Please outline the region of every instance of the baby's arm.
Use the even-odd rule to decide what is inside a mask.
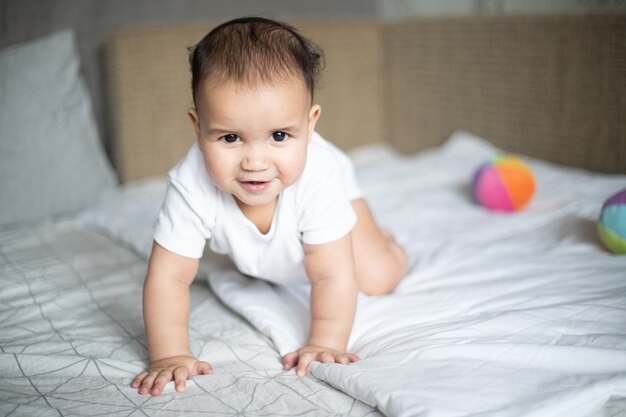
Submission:
[[[297,375],[304,375],[311,361],[347,363],[358,361],[358,356],[346,352],[349,337],[355,315],[358,289],[356,279],[352,246],[351,235],[349,234],[338,240],[330,243],[318,245],[304,245],[306,271],[311,283],[311,327],[307,345],[295,352],[288,353],[283,359],[284,369],[289,370],[297,364]]]
[[[148,371],[137,376],[131,386],[139,389],[140,394],[159,395],[168,381],[175,380],[177,391],[183,391],[190,376],[209,373],[211,369],[210,363],[198,361],[191,353],[189,347],[188,325],[190,304],[189,288],[198,270],[199,260],[181,256],[168,251],[154,242],[145,282],[143,298],[144,320],[148,345],[150,365]]]

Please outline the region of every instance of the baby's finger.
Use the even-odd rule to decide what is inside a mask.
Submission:
[[[333,355],[328,352],[322,352],[317,355],[317,359],[319,362],[326,363],[334,363],[335,361],[335,357],[333,357]]]
[[[154,371],[150,371],[144,378],[139,389],[139,394],[142,395],[146,395],[149,393],[153,386],[154,381],[158,375],[158,372]]]
[[[296,364],[298,361],[298,352],[290,352],[283,357],[283,369],[285,370],[289,370],[293,368]]]
[[[177,392],[184,392],[186,388],[186,381],[189,375],[189,370],[185,367],[179,367],[174,370],[173,374],[173,378],[175,381],[175,388]]]
[[[335,356],[335,362],[341,364],[347,364],[351,363],[347,355],[343,354],[341,355],[339,355]]]
[[[306,374],[307,373],[310,362],[314,361],[317,355],[316,354],[311,352],[307,352],[299,356],[297,368],[296,373],[298,376],[302,376]]]
[[[207,362],[203,361],[200,361],[195,364],[193,375],[205,375],[211,373],[213,370],[212,366]]]
[[[345,353],[345,354],[336,355],[335,358],[335,362],[338,363],[343,364],[347,364],[356,362],[360,359],[357,355],[349,353]]]
[[[138,388],[143,380],[148,374],[148,372],[144,372],[146,371],[143,372],[137,376],[135,378],[131,384],[131,387],[134,388]]]
[[[155,380],[152,387],[150,394],[154,396],[158,396],[163,390],[166,384],[173,379],[172,371],[168,370],[161,371]]]

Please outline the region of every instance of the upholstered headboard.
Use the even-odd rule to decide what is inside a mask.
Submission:
[[[419,19],[396,22],[355,21],[290,21],[325,50],[327,65],[316,98],[323,110],[317,130],[344,149],[381,140],[388,141],[403,152],[414,152],[439,144],[456,129],[463,129],[484,137],[502,148],[539,157],[559,163],[606,172],[626,172],[626,81],[626,15],[472,17]],[[214,24],[147,28],[123,31],[112,37],[106,46],[107,73],[113,161],[123,182],[165,173],[182,156],[195,138],[186,114],[191,102],[187,49],[200,39]]]
[[[412,152],[438,143],[455,129],[464,129],[490,140],[501,148],[543,158],[555,162],[605,172],[626,172],[626,14],[614,15],[552,16],[509,16],[419,20],[388,25],[385,31],[386,66],[384,72],[387,78],[386,117],[390,140],[401,150]]]

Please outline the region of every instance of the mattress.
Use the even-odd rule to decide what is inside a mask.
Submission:
[[[363,359],[350,365],[312,363],[310,375],[299,378],[281,369],[280,356],[305,342],[308,323],[308,286],[279,287],[241,275],[226,262],[207,253],[192,291],[190,334],[192,353],[214,365],[212,375],[194,377],[184,394],[175,393],[170,383],[161,397],[142,397],[129,387],[132,377],[148,364],[141,312],[141,287],[151,243],[151,229],[165,190],[163,177],[128,185],[99,205],[69,219],[0,232],[0,295],[1,303],[0,411],[8,415],[225,415],[552,416],[626,416],[626,257],[608,254],[595,234],[595,222],[604,198],[626,186],[626,176],[599,174],[553,165],[540,160],[524,158],[536,175],[538,187],[532,203],[520,213],[500,214],[486,211],[473,202],[470,187],[472,173],[481,162],[501,151],[482,139],[460,132],[439,147],[411,156],[400,156],[387,147],[370,147],[353,152],[358,178],[377,220],[406,247],[410,258],[410,272],[393,294],[379,297],[361,296],[349,348]]]

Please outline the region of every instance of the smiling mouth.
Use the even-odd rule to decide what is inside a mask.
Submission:
[[[250,192],[257,193],[265,191],[270,185],[271,181],[240,181],[240,183],[244,189]]]

